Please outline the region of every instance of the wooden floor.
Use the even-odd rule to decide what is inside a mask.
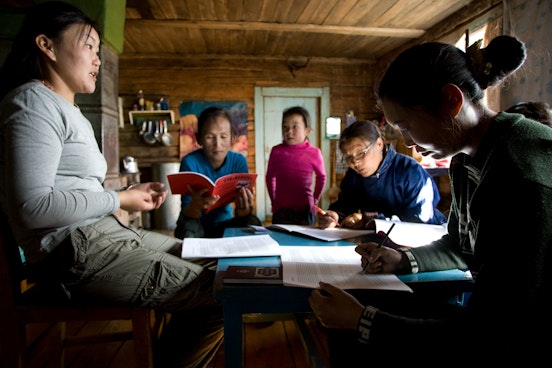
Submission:
[[[268,322],[244,322],[244,368],[288,368],[309,368],[328,367],[327,360],[327,343],[325,339],[325,331],[318,321],[309,317],[304,319],[310,334],[314,339],[315,349],[307,350],[296,321],[291,319]],[[71,347],[66,349],[66,368],[133,368],[134,362],[132,341],[127,342],[114,342],[91,345],[84,347]],[[81,335],[93,333],[125,330],[131,327],[124,321],[112,321],[108,322],[93,322],[71,323],[67,325],[67,333]],[[53,361],[48,347],[55,337],[55,331],[51,331],[45,336],[41,337],[36,345],[36,352],[32,360],[31,368],[57,368]],[[224,368],[224,349],[222,345],[216,355],[207,368]],[[30,326],[31,335],[45,332],[44,326]],[[253,321],[265,318],[270,315],[258,315],[247,318]],[[312,357],[314,353],[318,355],[317,360]],[[249,316],[245,315],[244,320]]]

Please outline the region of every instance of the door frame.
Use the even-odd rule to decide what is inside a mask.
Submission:
[[[264,146],[265,137],[264,120],[264,97],[284,97],[291,98],[296,97],[319,98],[320,102],[320,110],[319,115],[320,121],[316,122],[319,136],[320,147],[324,159],[324,163],[327,173],[331,172],[330,140],[325,137],[325,124],[322,124],[326,117],[330,116],[330,87],[324,87],[307,88],[297,87],[265,87],[255,86],[255,144],[256,150],[255,159],[256,173],[258,174],[256,182],[256,213],[261,221],[265,221],[267,210],[265,207],[265,201],[267,194],[265,180],[266,174]],[[321,197],[321,207],[326,209],[329,205],[329,199],[328,190],[330,186],[329,174]]]

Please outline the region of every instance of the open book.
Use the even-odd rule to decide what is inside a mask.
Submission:
[[[335,241],[353,238],[368,234],[374,233],[374,230],[357,230],[342,228],[331,228],[321,229],[316,227],[310,226],[280,224],[272,224],[265,227],[271,230],[281,231],[303,235],[325,241]]]
[[[248,188],[252,190],[255,184],[257,174],[249,173],[236,173],[227,175],[220,178],[214,182],[209,178],[201,173],[186,171],[176,173],[168,174],[167,177],[172,194],[190,195],[188,188],[189,185],[193,190],[206,189],[205,196],[220,196],[219,200],[205,211],[207,213],[212,210],[219,207],[224,206],[234,201],[238,190],[243,187]]]
[[[381,219],[374,219],[369,225],[369,227],[374,229],[377,233],[381,231],[387,233],[392,224],[396,224],[388,239],[399,246],[416,247],[427,245],[433,241],[440,239],[443,235],[447,234],[447,224],[440,225],[395,221],[389,221]]]

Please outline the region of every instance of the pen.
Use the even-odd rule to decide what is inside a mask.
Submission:
[[[332,217],[333,216],[328,215],[326,211],[325,211],[319,207],[315,205],[312,206],[317,210],[317,212],[323,216],[328,217],[331,221],[335,223],[336,226],[340,226],[339,222]]]
[[[377,248],[381,248],[385,242],[389,239],[389,236],[391,232],[396,224],[397,223],[393,223],[387,232],[384,238],[378,243]],[[368,262],[364,265],[363,272],[366,272],[368,268],[370,263]]]

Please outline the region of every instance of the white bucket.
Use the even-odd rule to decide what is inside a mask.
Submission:
[[[160,207],[160,208],[153,211],[153,229],[176,229],[176,222],[180,213],[181,205],[181,196],[171,194],[169,184],[167,178],[167,174],[176,173],[179,171],[180,163],[166,162],[164,163],[152,163],[152,180],[158,182],[163,182],[168,191],[168,195],[164,203]]]

